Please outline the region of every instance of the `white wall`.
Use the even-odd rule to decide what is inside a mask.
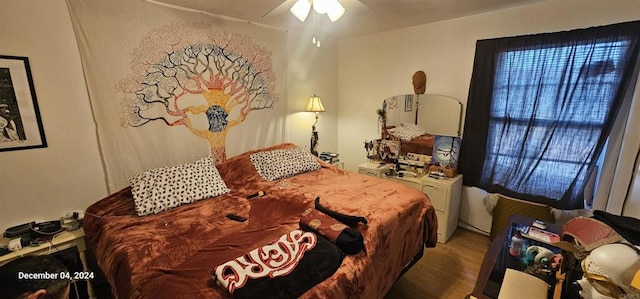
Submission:
[[[624,183],[626,178],[630,178],[631,181],[628,192],[626,195],[626,201],[623,205],[622,211],[622,215],[631,217],[640,218],[640,88],[637,88],[634,96],[636,100],[631,107],[629,111],[630,115],[628,120],[630,124],[629,128],[625,132],[628,149],[623,146],[621,155],[635,156],[635,164],[628,163],[634,158],[627,158],[624,162],[628,165],[625,169],[627,172],[620,175],[620,185]],[[639,76],[637,85],[640,86],[640,76]],[[626,189],[624,185],[619,189]],[[617,204],[622,205],[619,200],[618,200]]]
[[[469,85],[473,64],[476,41],[482,39],[567,30],[640,19],[640,0],[599,1],[595,0],[548,0],[533,4],[477,15],[339,41],[339,111],[338,138],[339,150],[347,168],[356,172],[358,164],[366,161],[362,144],[364,140],[379,137],[376,110],[384,98],[398,94],[412,93],[411,76],[416,70],[423,70],[427,75],[427,93],[443,94],[458,98],[466,106]],[[482,205],[483,191],[475,188],[464,188],[461,206],[461,220],[486,231],[490,230],[491,218]]]
[[[336,75],[338,71],[338,44],[336,40],[323,39],[319,49],[311,43],[313,31],[309,30],[302,32],[289,32],[287,50],[288,57],[287,86],[288,115],[287,140],[298,145],[310,147],[310,142],[312,126],[315,121],[315,113],[309,112],[304,112],[310,97],[314,94],[320,97],[326,112],[320,113],[316,129],[319,135],[319,144],[317,148],[318,152],[327,151],[337,152],[338,148],[338,113],[339,109],[338,100],[337,80]]]
[[[632,187],[631,187],[629,199],[626,203],[624,207],[623,214],[625,216],[634,217],[640,219],[640,151],[635,166],[635,173],[633,177]]]
[[[89,204],[107,195],[105,182],[94,125],[81,67],[79,54],[66,5],[64,0],[39,0],[35,1],[3,1],[0,15],[0,55],[27,56],[29,60],[48,147],[40,149],[0,152],[0,191],[0,231],[7,227],[34,220],[56,220],[67,211],[82,210]]]

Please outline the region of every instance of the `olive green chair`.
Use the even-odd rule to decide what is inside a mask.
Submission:
[[[551,213],[551,208],[547,205],[520,200],[502,195],[498,195],[497,203],[493,210],[492,215],[493,215],[490,236],[490,240],[494,240],[497,235],[509,224],[509,217],[512,215],[520,215],[550,223],[555,223],[555,219]]]

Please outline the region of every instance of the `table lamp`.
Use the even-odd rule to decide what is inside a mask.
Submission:
[[[319,136],[318,138],[318,133],[316,130],[316,125],[318,121],[319,112],[325,112],[325,108],[323,106],[320,97],[315,95],[309,99],[308,105],[305,111],[308,112],[315,112],[315,121],[312,127],[311,146],[311,152],[313,155],[318,156],[318,153],[316,149],[318,144]]]

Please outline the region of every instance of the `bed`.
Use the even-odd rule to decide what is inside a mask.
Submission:
[[[118,298],[232,298],[227,290],[217,285],[210,275],[213,267],[246,253],[300,227],[300,215],[308,208],[313,206],[315,198],[319,197],[326,208],[346,214],[364,216],[368,221],[367,225],[360,224],[357,229],[362,233],[366,250],[346,256],[334,274],[305,292],[300,298],[382,298],[401,274],[421,256],[425,247],[435,247],[437,239],[437,219],[429,198],[422,192],[391,181],[346,171],[318,159],[319,169],[272,181],[265,180],[256,170],[251,159],[252,154],[298,147],[292,144],[282,144],[275,146],[247,152],[215,166],[230,192],[183,205],[158,213],[139,217],[130,186],[88,206],[84,222],[87,244],[95,254],[99,266],[112,288],[112,293]],[[231,221],[224,216],[230,213],[238,214],[247,218],[245,222]],[[267,194],[248,201],[246,196],[261,191]]]

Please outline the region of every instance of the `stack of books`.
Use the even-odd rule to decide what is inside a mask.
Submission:
[[[323,152],[318,156],[324,161],[330,163],[336,163],[340,161],[339,156],[337,153],[327,152]]]

